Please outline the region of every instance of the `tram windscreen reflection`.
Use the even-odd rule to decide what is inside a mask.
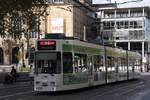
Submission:
[[[60,61],[60,53],[39,53],[41,54],[37,54],[36,57],[36,72],[39,73],[43,73],[56,74],[60,73],[61,66],[59,65],[61,64]]]

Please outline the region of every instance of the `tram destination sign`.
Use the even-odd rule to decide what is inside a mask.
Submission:
[[[56,50],[56,41],[52,40],[42,40],[38,41],[37,45],[37,49],[40,50]]]

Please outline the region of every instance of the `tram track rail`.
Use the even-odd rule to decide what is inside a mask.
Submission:
[[[145,82],[141,81],[138,83],[125,86],[118,88],[120,86],[116,85],[115,87],[111,87],[114,89],[108,88],[106,88],[103,92],[102,94],[102,91],[98,92],[93,95],[91,95],[85,98],[84,100],[97,100],[95,98],[101,97],[107,95],[114,93],[118,93],[118,91],[121,91],[123,93],[120,93],[116,96],[120,96],[125,95],[136,90],[137,89],[143,88],[146,84],[147,83],[149,83],[150,81],[150,80],[148,80]]]

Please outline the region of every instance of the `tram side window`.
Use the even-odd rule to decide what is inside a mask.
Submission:
[[[133,62],[134,64],[133,60],[134,59],[129,59],[129,71],[133,71]]]
[[[66,73],[72,73],[73,71],[73,66],[72,57],[72,53],[64,52],[63,55],[63,72]]]
[[[94,58],[94,68],[95,72],[99,72],[104,71],[103,64],[103,56],[99,56],[95,55]]]
[[[117,57],[114,57],[114,64],[117,74],[118,72],[119,60]]]
[[[121,65],[122,71],[127,71],[127,67],[126,60],[125,58],[121,58]]]
[[[114,57],[112,57],[108,56],[107,59],[108,72],[109,71],[114,71],[115,69],[114,61]]]
[[[142,63],[140,58],[138,61],[138,69],[141,70]]]
[[[122,70],[121,62],[121,58],[118,58],[118,71],[121,72]]]
[[[74,68],[75,72],[87,72],[87,55],[83,54],[75,54],[74,57]]]
[[[132,70],[134,73],[135,69],[135,59],[133,59],[132,63],[133,67],[132,65],[133,70]]]
[[[115,58],[113,57],[111,57],[111,65],[112,69],[111,67],[112,71],[114,71],[116,70],[115,62]]]
[[[111,57],[108,56],[107,59],[107,63],[108,67],[111,67]]]
[[[140,60],[136,59],[135,64],[135,69],[139,71],[140,71],[140,67],[141,65]]]

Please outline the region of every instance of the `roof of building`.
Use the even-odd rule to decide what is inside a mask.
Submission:
[[[107,3],[105,4],[93,4],[93,7],[103,8],[110,7],[117,7],[116,3]]]
[[[128,9],[131,9],[133,11],[140,11],[144,8],[145,11],[149,12],[150,11],[150,7],[146,6],[142,7],[122,7],[118,8],[116,4],[117,3],[114,3],[110,4],[94,4],[93,6],[97,8],[97,11],[102,11],[102,10],[110,12],[113,12],[115,10],[124,12],[122,11],[128,11]],[[111,10],[110,11],[110,9],[111,9]]]

